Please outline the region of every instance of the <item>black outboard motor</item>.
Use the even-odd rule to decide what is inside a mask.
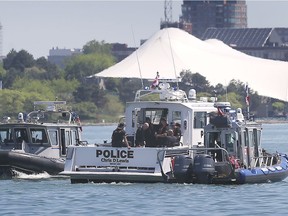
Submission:
[[[192,173],[192,165],[193,161],[191,157],[183,155],[179,155],[174,157],[174,171],[173,169],[174,176],[177,182],[182,182],[180,183],[187,182],[191,181],[191,177],[189,177]]]
[[[202,154],[195,156],[193,166],[193,175],[194,173],[196,183],[205,184],[211,183],[212,178],[215,173],[215,163],[213,159],[210,155]]]

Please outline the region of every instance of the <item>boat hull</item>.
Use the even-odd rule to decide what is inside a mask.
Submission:
[[[259,183],[274,182],[278,182],[284,180],[288,175],[288,169],[287,156],[282,156],[280,157],[281,161],[278,165],[267,167],[262,168],[246,169],[240,170],[237,174],[237,180],[240,184],[249,183]]]
[[[257,183],[276,182],[284,180],[288,175],[288,163],[286,155],[279,155],[279,160],[277,164],[269,167],[261,167],[250,169],[239,168],[235,170],[229,161],[216,163],[213,167],[214,160],[207,155],[199,155],[193,159],[187,155],[182,154],[188,150],[161,149],[145,148],[134,148],[128,149],[124,148],[120,149],[108,147],[69,147],[68,154],[64,171],[59,174],[69,176],[72,183],[85,183],[92,182],[96,183],[103,182],[109,183],[113,182],[150,183],[170,183],[215,184],[236,184]],[[124,158],[120,159],[115,157],[122,155]],[[181,155],[176,156],[177,151]],[[130,155],[129,160],[125,157]]]
[[[64,160],[60,159],[56,159],[39,156],[38,155],[13,151],[0,151],[0,172],[1,178],[10,178],[14,176],[13,170],[15,170],[28,174],[37,173],[41,173],[46,172],[51,175],[56,175],[60,173],[60,172],[64,170]]]
[[[287,156],[284,155],[280,156],[280,161],[281,162],[276,165],[267,167],[258,167],[250,169],[245,169],[243,168],[237,169],[232,173],[228,176],[221,178],[216,175],[210,178],[211,179],[211,183],[216,184],[252,184],[259,183],[278,182],[283,180],[288,177],[288,167]]]
[[[71,178],[71,183],[86,183],[90,182],[97,183],[103,183],[101,182],[110,183],[114,182],[117,183],[121,182],[138,183],[150,183],[165,182],[164,179],[161,174],[150,174],[144,173],[146,174],[136,173],[116,172],[104,172],[106,173],[100,172],[81,172],[81,175],[79,175],[79,172],[65,172],[65,175],[69,175]]]

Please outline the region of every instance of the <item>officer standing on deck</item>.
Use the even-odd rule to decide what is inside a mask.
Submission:
[[[126,135],[126,131],[124,129],[124,123],[119,123],[116,129],[113,131],[112,136],[112,147],[126,147],[130,148]]]

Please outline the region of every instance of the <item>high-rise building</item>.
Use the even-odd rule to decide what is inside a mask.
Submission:
[[[182,14],[181,18],[182,22],[188,23],[192,23],[192,34],[197,37],[201,37],[205,30],[210,27],[221,28],[247,28],[247,6],[245,0],[214,0],[206,1],[200,0],[194,1],[188,0],[184,0],[182,6]]]

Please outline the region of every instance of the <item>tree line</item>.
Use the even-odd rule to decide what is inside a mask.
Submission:
[[[39,100],[64,100],[71,106],[73,110],[79,114],[82,120],[95,123],[104,121],[107,122],[116,122],[124,113],[125,102],[133,100],[136,92],[141,87],[142,81],[138,79],[131,79],[105,78],[102,83],[97,79],[86,78],[97,73],[115,64],[117,59],[111,53],[111,45],[102,41],[100,42],[93,40],[83,45],[83,54],[76,55],[67,60],[63,69],[49,62],[46,58],[42,57],[34,59],[32,55],[24,50],[17,51],[12,49],[0,65],[0,79],[2,83],[0,110],[0,117],[9,116],[16,119],[18,112],[28,112],[33,110],[33,102]],[[245,108],[245,84],[238,80],[231,80],[226,87],[221,84],[214,86],[210,85],[206,78],[198,73],[192,73],[189,70],[180,72],[182,80],[179,84],[179,88],[187,92],[192,88],[197,91],[198,96],[212,97],[217,96],[219,101],[229,101],[236,108]],[[250,111],[256,113],[261,104],[269,102],[272,106],[273,114],[280,114],[284,112],[285,104],[272,98],[261,97],[251,89],[250,94]],[[150,85],[149,81],[143,80],[146,86]]]

